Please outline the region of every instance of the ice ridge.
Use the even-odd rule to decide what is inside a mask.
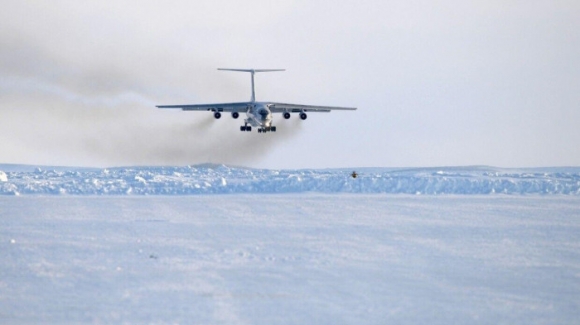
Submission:
[[[91,168],[29,168],[17,168],[0,165],[0,195],[186,195],[209,194],[296,193],[312,192],[325,193],[381,193],[423,195],[456,194],[482,195],[497,194],[539,194],[580,195],[580,167],[562,167],[527,169],[507,169],[488,167],[457,167],[404,169],[400,168],[365,168],[357,170],[358,178],[351,178],[352,169],[319,169],[285,170],[253,169],[220,165],[206,165],[175,167],[126,167],[99,169]]]

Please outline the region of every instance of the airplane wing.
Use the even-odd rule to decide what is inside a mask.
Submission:
[[[358,108],[344,107],[325,106],[303,105],[298,104],[276,103],[270,103],[269,107],[272,113],[293,112],[329,112],[333,110],[355,110]]]
[[[239,102],[237,103],[224,103],[208,104],[174,105],[160,105],[156,106],[157,108],[168,109],[181,109],[184,111],[204,111],[227,112],[246,112],[249,105],[253,104],[250,102]]]

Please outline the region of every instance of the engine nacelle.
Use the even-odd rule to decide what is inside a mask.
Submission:
[[[214,115],[215,119],[220,119],[221,117],[221,113],[219,112],[215,112]]]
[[[307,118],[307,114],[303,112],[301,114],[300,112],[300,117],[302,120],[306,120]]]
[[[291,116],[292,115],[288,112],[284,112],[283,115],[283,116],[285,119],[289,119]]]
[[[239,113],[237,112],[232,112],[232,118],[237,119],[239,117]]]

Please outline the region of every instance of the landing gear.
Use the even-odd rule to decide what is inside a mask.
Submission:
[[[270,126],[272,127],[263,127],[258,129],[258,133],[275,132],[276,132],[276,127],[274,126]]]
[[[257,129],[258,133],[276,132],[277,128],[274,126],[269,126],[267,127],[258,127]],[[253,128],[246,123],[245,125],[241,126],[240,127],[240,131],[245,132],[245,131],[250,132],[252,129]]]

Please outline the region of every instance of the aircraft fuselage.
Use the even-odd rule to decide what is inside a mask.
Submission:
[[[257,102],[248,105],[248,109],[246,113],[247,117],[244,122],[254,127],[259,127],[266,128],[271,127],[272,121],[272,113],[270,109],[268,104],[263,102]]]

